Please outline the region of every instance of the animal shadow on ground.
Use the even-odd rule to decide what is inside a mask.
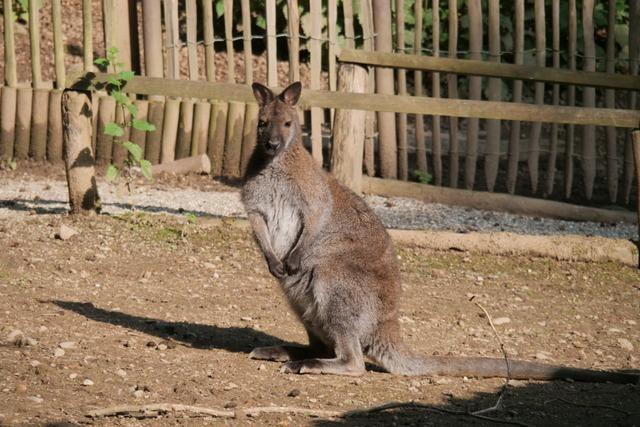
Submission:
[[[389,404],[348,412],[344,417],[332,420],[318,419],[311,424],[315,427],[365,426],[422,426],[426,425],[441,426],[477,425],[572,426],[635,426],[640,424],[640,388],[636,385],[574,383],[560,381],[553,382],[517,382],[522,385],[509,387],[503,396],[501,409],[480,414],[476,417],[468,415],[473,412],[492,407],[497,402],[498,394],[488,392],[475,392],[471,398],[457,398],[443,392],[444,403],[431,405],[409,402],[400,402],[396,405]],[[480,418],[489,416],[492,420]]]
[[[111,311],[97,307],[90,303],[53,300],[43,302],[50,302],[66,310],[72,311],[92,320],[111,324],[135,330],[164,339],[181,342],[195,348],[202,349],[224,349],[232,352],[249,353],[255,346],[289,344],[273,336],[249,327],[220,327],[212,325],[183,322],[170,322],[162,320],[132,315],[117,311]]]

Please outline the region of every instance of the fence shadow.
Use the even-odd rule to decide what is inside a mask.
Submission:
[[[486,420],[470,416],[468,413],[491,407],[497,402],[497,393],[477,392],[468,398],[451,397],[442,386],[424,386],[442,388],[445,403],[430,405],[423,405],[411,402],[399,402],[395,408],[387,409],[386,405],[349,412],[342,418],[332,420],[320,419],[311,424],[315,427],[368,426],[421,426],[425,425],[446,426],[473,425],[532,425],[574,426],[637,425],[640,421],[639,386],[632,385],[573,383],[557,381],[553,382],[520,383],[523,385],[509,388],[504,396],[501,410],[481,414],[495,420]]]
[[[249,327],[221,327],[213,325],[184,322],[172,322],[146,317],[133,315],[117,311],[108,310],[97,307],[90,303],[56,300],[46,301],[52,303],[65,310],[72,311],[92,320],[124,327],[161,338],[177,341],[199,349],[222,349],[233,352],[248,353],[256,346],[290,344],[273,336]]]

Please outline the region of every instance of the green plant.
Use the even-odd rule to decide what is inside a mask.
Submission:
[[[418,170],[413,170],[412,173],[414,179],[418,182],[424,184],[429,184],[431,183],[433,179],[432,175],[424,171]]]
[[[17,168],[17,163],[15,159],[11,158],[2,158],[4,159],[0,159],[0,170],[8,170],[15,171]]]
[[[116,103],[116,107],[121,109],[123,118],[121,123],[111,122],[107,123],[104,130],[105,135],[114,137],[114,143],[119,144],[127,150],[128,154],[124,164],[124,172],[112,163],[107,167],[106,180],[116,182],[120,176],[124,174],[127,186],[130,190],[132,178],[132,167],[139,167],[144,177],[152,180],[151,163],[143,158],[142,148],[136,144],[123,138],[125,134],[125,128],[134,128],[140,131],[148,132],[156,130],[154,125],[137,117],[137,107],[122,90],[124,85],[136,75],[133,71],[121,70],[125,65],[117,60],[118,50],[115,46],[107,49],[107,56],[94,60],[95,64],[107,69],[112,68],[113,74],[108,77],[107,91]],[[130,113],[131,121],[126,120],[126,111]]]
[[[190,224],[196,224],[197,222],[197,217],[195,213],[191,212],[186,212],[184,215],[187,220]]]

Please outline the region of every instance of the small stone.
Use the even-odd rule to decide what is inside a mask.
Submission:
[[[266,370],[266,366],[264,364],[260,364],[258,368],[259,371],[263,371]]]
[[[147,347],[155,347],[158,345],[153,341],[148,341],[146,344]]]
[[[631,325],[633,326],[637,324],[637,322],[633,320],[629,319],[630,320],[626,320],[625,323],[629,324],[627,325]]]
[[[498,326],[501,325],[506,324],[511,322],[510,318],[506,317],[500,317],[493,320],[493,324]]]
[[[210,269],[214,269],[216,268],[215,264],[208,262],[204,262],[203,265],[205,268]]]
[[[65,355],[65,350],[64,350],[61,348],[56,348],[54,351],[54,357],[61,357]]]
[[[55,236],[55,238],[65,241],[78,234],[78,233],[79,232],[74,229],[63,224],[62,224],[59,229]]]
[[[44,399],[38,396],[29,396],[28,398],[29,400],[39,404],[40,402],[41,404],[44,400]]]
[[[30,360],[30,365],[35,368],[36,367],[40,366],[42,364],[37,360],[32,360],[31,362]]]
[[[26,336],[22,331],[18,330],[12,330],[7,336],[7,342],[16,346],[16,347],[33,346],[37,345],[37,341],[32,338]]]
[[[548,354],[548,353],[540,351],[541,352],[537,352],[534,357],[539,360],[549,360],[550,358]]]
[[[254,320],[251,317],[247,316],[243,317],[241,317],[241,320],[244,321],[248,322]]]
[[[238,388],[238,385],[234,383],[231,382],[227,384],[228,385],[224,387],[224,390],[227,391],[237,388]]]
[[[65,342],[61,342],[59,345],[60,348],[65,349],[72,349],[76,347],[76,343],[71,341],[67,341]]]
[[[438,385],[443,385],[451,383],[451,380],[447,378],[443,377],[436,379],[434,383]]]
[[[124,369],[119,369],[116,371],[116,375],[120,376],[121,377],[126,377],[127,375],[126,371],[122,370]]]
[[[232,401],[225,403],[224,408],[229,409],[236,408],[238,406],[237,402],[233,401]]]
[[[168,349],[166,348],[168,348],[166,344],[159,344],[157,347],[158,350],[163,351]]]
[[[134,397],[138,398],[142,398],[144,395],[144,391],[139,389],[140,390],[135,390],[133,393]]]
[[[69,376],[69,378],[73,380],[74,379],[78,377],[78,374],[76,373],[71,373]]]
[[[632,343],[627,339],[623,338],[619,338],[617,341],[620,347],[624,349],[629,351],[633,351],[634,347]]]
[[[25,384],[21,383],[20,383],[16,385],[15,389],[16,393],[24,393],[27,391],[27,387]]]
[[[93,381],[89,379],[85,379],[82,384],[84,386],[93,386],[94,384],[94,382]]]
[[[287,395],[287,396],[292,397],[296,397],[300,395],[301,393],[302,392],[298,389],[292,389]]]
[[[407,323],[411,324],[415,323],[415,321],[409,317],[407,316],[402,316],[398,319],[400,323]]]

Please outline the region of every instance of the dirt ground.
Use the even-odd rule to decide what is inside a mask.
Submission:
[[[471,411],[493,406],[504,382],[498,379],[400,377],[376,371],[374,366],[361,378],[280,374],[278,363],[249,360],[248,353],[255,346],[286,342],[305,343],[304,333],[270,275],[248,230],[234,221],[138,213],[75,219],[64,215],[16,211],[16,217],[0,223],[0,399],[0,425],[204,425],[222,423],[265,425],[488,425],[494,423],[443,411]],[[640,354],[640,273],[636,269],[616,263],[561,262],[543,258],[486,255],[457,251],[435,251],[402,244],[398,249],[403,277],[401,316],[404,337],[411,347],[422,354],[501,356],[499,346],[480,309],[470,299],[480,302],[494,319],[503,318],[497,328],[510,357],[602,369],[638,370]],[[640,425],[640,387],[631,385],[514,381],[504,397],[504,409],[485,415],[532,425]],[[342,412],[355,411],[344,417],[324,418],[288,413],[264,414],[251,418],[240,413],[236,419],[206,418],[175,414],[150,419],[85,417],[87,411],[124,404],[141,405],[153,403],[185,404],[230,411],[269,406],[319,409]],[[407,407],[401,409],[362,412],[388,402],[427,403],[431,408]],[[63,223],[79,232],[66,241],[54,237]],[[17,331],[22,331],[21,346],[15,346]]]

